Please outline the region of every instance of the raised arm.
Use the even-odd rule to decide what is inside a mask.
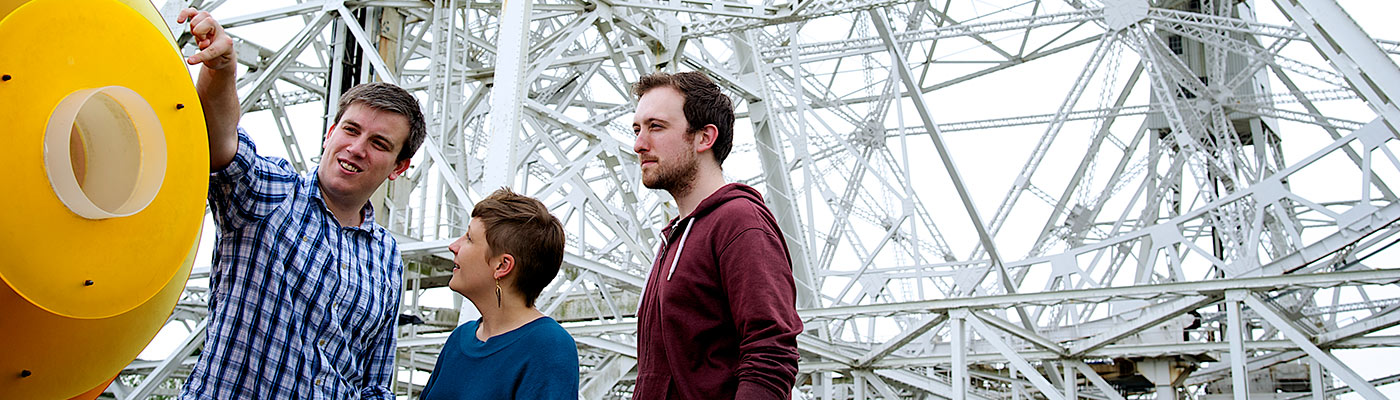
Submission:
[[[185,60],[190,65],[203,64],[196,85],[204,115],[209,138],[211,171],[221,171],[231,162],[238,148],[237,127],[241,112],[237,96],[235,79],[237,66],[232,39],[208,12],[187,7],[178,14],[177,23],[189,22],[191,35],[200,51]]]

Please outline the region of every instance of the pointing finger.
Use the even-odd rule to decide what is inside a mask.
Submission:
[[[185,8],[178,13],[176,21],[178,23],[183,23],[188,20],[199,12],[196,8]]]

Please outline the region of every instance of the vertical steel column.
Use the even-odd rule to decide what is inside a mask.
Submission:
[[[1232,290],[1226,292],[1227,323],[1226,338],[1229,348],[1233,396],[1233,400],[1248,400],[1248,386],[1246,358],[1244,346],[1243,321],[1240,310],[1240,300],[1248,296],[1248,292],[1244,290]]]
[[[521,111],[526,95],[526,84],[523,80],[526,63],[525,58],[529,42],[528,29],[530,22],[531,2],[527,0],[508,0],[503,2],[496,47],[497,53],[492,91],[487,160],[484,166],[483,190],[490,191],[503,186],[511,186],[515,180],[517,167],[521,159],[517,144],[522,126]]]
[[[328,67],[328,78],[326,82],[326,103],[324,109],[322,129],[320,130],[323,145],[326,134],[335,123],[339,122],[334,120],[338,109],[338,104],[340,97],[347,88],[343,83],[346,75],[345,66],[346,47],[350,46],[344,20],[337,18],[327,9],[323,9],[320,15],[328,19],[325,23],[331,26],[332,35],[328,50],[331,58]],[[314,41],[314,36],[320,32],[311,32],[312,37],[307,41]],[[268,83],[269,89],[274,82],[276,78],[272,77],[273,81]]]
[[[969,311],[965,309],[957,309],[950,312],[952,330],[950,351],[952,356],[951,363],[953,392],[951,400],[966,400],[969,386],[966,357],[967,351],[966,329],[965,324]]]
[[[836,400],[833,387],[834,385],[832,373],[828,372],[821,372],[821,386],[822,400]]]
[[[749,115],[769,194],[765,200],[772,209],[785,238],[791,254],[794,277],[797,283],[797,307],[802,310],[820,306],[817,301],[819,297],[809,262],[807,245],[800,225],[788,168],[782,145],[772,124],[774,120],[770,114],[768,98],[748,99]],[[741,66],[739,77],[747,86],[758,89],[765,98],[770,94],[766,87],[762,62],[751,45],[754,41],[754,35],[750,30],[735,35],[734,45],[737,58]]]
[[[1078,398],[1077,389],[1077,374],[1074,368],[1068,360],[1060,363],[1063,370],[1063,383],[1065,394],[1065,398],[1069,400],[1074,400]]]
[[[1021,400],[1021,396],[1024,389],[1023,385],[1019,382],[1021,382],[1018,378],[1018,372],[1014,368],[1009,370],[1009,374],[1011,381],[1012,388],[1011,389],[1011,400]]]
[[[1309,360],[1310,382],[1312,397],[1315,400],[1324,400],[1326,397],[1326,389],[1323,377],[1321,366],[1316,360]]]
[[[867,399],[866,389],[867,383],[864,374],[856,373],[852,375],[853,385],[853,399]]]

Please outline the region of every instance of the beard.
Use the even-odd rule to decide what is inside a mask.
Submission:
[[[673,194],[673,196],[688,192],[693,185],[694,179],[698,172],[698,156],[692,152],[683,152],[679,158],[668,164],[658,162],[656,168],[649,174],[643,171],[642,182],[644,186],[650,189],[658,189],[665,190]]]

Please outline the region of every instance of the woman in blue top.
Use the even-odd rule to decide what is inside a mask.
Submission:
[[[483,316],[455,329],[441,350],[434,370],[421,394],[421,399],[577,399],[579,386],[578,355],[575,341],[556,321],[543,315],[533,304],[537,296],[557,275],[562,261],[565,238],[561,223],[538,200],[501,189],[474,205],[467,233],[450,245],[455,265],[449,287],[469,299]]]

